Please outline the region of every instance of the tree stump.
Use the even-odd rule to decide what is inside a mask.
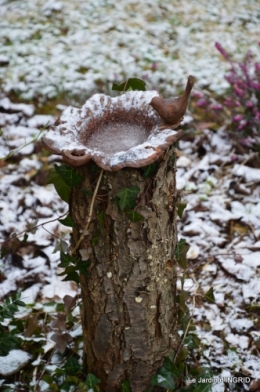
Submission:
[[[105,172],[96,198],[91,222],[87,235],[81,244],[81,254],[85,253],[91,261],[87,276],[82,274],[80,278],[83,305],[82,320],[84,343],[84,361],[87,365],[87,370],[97,376],[101,381],[101,391],[112,392],[120,391],[120,385],[125,380],[129,380],[133,392],[143,392],[148,388],[151,377],[162,364],[164,357],[175,349],[177,342],[175,293],[176,289],[176,274],[174,254],[177,239],[176,230],[176,192],[174,163],[175,159],[174,146],[166,152],[159,165],[157,173],[145,180],[142,169],[125,168],[115,173]],[[76,244],[84,228],[89,211],[91,196],[87,196],[81,191],[82,187],[89,190],[94,190],[99,174],[91,164],[87,164],[77,169],[84,180],[80,186],[72,190],[70,206],[70,213],[77,225],[73,230],[73,242]],[[127,187],[137,187],[141,190],[137,197],[135,210],[145,219],[133,223],[126,214],[115,204],[117,192]]]

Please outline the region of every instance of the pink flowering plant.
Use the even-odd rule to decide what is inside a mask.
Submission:
[[[230,86],[227,94],[219,103],[219,99],[215,99],[211,96],[205,94],[197,93],[197,107],[206,110],[208,115],[218,123],[223,123],[223,119],[229,118],[228,128],[235,139],[239,139],[241,144],[249,148],[258,148],[260,144],[260,63],[254,61],[253,55],[249,50],[242,62],[237,63],[233,61],[231,55],[227,53],[219,43],[215,43],[216,48],[230,65],[229,73],[225,77]]]

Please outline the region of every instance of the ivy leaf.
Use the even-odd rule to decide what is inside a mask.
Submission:
[[[88,196],[93,196],[93,192],[89,190],[87,190],[87,189],[83,187],[80,191]]]
[[[63,165],[59,166],[56,164],[54,164],[55,169],[56,173],[60,175],[67,186],[71,187],[75,187],[81,183],[82,182],[82,178],[75,170],[71,168],[67,165]]]
[[[189,292],[183,290],[176,296],[176,300],[178,304],[178,320],[179,324],[183,324],[183,321],[185,314],[188,314],[189,310],[186,304],[186,301],[189,296]]]
[[[128,380],[124,381],[121,385],[121,392],[131,392],[130,382],[131,381]]]
[[[53,377],[49,376],[51,375],[45,374],[41,377],[42,380],[46,382],[46,383],[50,385],[51,384],[53,383]]]
[[[208,382],[203,383],[199,382],[200,378],[205,379],[209,379],[213,377],[213,374],[211,369],[209,368],[202,368],[198,375],[195,378],[197,382],[194,384],[193,385],[192,392],[211,392],[212,390],[212,383],[206,383]]]
[[[67,217],[63,219],[58,219],[59,222],[65,226],[70,227],[75,227],[75,224],[73,218],[69,215],[67,215]]]
[[[146,84],[142,79],[138,78],[130,78],[120,84],[113,83],[112,88],[112,90],[119,91],[126,91],[130,89],[134,90],[145,91],[146,89]]]
[[[3,246],[2,247],[0,250],[0,259],[3,259],[10,251],[9,249]]]
[[[97,215],[98,219],[100,228],[103,229],[104,227],[104,211],[102,211]]]
[[[61,385],[62,390],[64,389],[66,391],[70,391],[71,389],[71,385],[78,385],[79,380],[77,376],[69,376],[67,377],[66,378],[66,382]],[[66,385],[68,389],[67,390],[64,384],[66,384]]]
[[[22,240],[22,242],[26,242],[28,238],[28,234],[26,233],[25,232]]]
[[[163,367],[158,371],[158,372],[156,375],[152,376],[151,381],[151,383],[152,385],[162,387],[168,389],[173,389],[175,386],[174,380],[172,375],[171,372]]]
[[[75,281],[78,285],[79,281],[79,275],[77,271],[76,272],[77,267],[74,265],[68,265],[63,272],[59,273],[58,276],[62,276],[66,275],[63,281]],[[61,266],[62,263],[58,265],[59,266]]]
[[[72,274],[70,273],[75,272],[75,266],[69,266],[65,268],[64,271],[61,272],[56,275],[60,276],[63,276],[67,274]],[[58,268],[60,265],[59,263]],[[59,267],[62,268],[64,267]]]
[[[63,179],[55,170],[56,169],[50,169],[46,179],[46,184],[53,184],[55,188],[56,191],[62,200],[68,203],[69,201],[70,191],[70,187],[65,183]]]
[[[75,357],[71,356],[66,362],[64,368],[65,366],[66,373],[70,375],[75,375],[79,372],[81,371],[81,367],[79,363]]]
[[[119,190],[115,195],[118,200],[119,198],[119,205],[120,209],[122,212],[126,210],[131,210],[135,207],[136,203],[136,198],[140,191],[140,190],[138,187],[134,186],[130,187],[126,187]]]
[[[63,268],[68,266],[77,262],[78,258],[77,256],[71,256],[70,254],[66,253],[65,253],[61,251],[60,254],[60,258],[61,262],[58,266]]]
[[[175,164],[175,157],[176,157],[175,153],[173,153],[168,162],[168,168],[173,168]]]
[[[89,390],[90,389],[96,390],[95,386],[99,384],[100,382],[100,381],[96,376],[91,373],[89,373],[86,378],[85,383]]]
[[[186,240],[181,238],[177,245],[175,252],[175,254],[178,264],[184,269],[188,268],[187,267],[186,259],[186,255],[188,251],[189,247],[187,243],[186,245]]]
[[[165,357],[163,365],[163,369],[164,368],[169,371],[170,371],[174,378],[179,378],[182,372],[182,371],[176,367],[176,366],[173,362],[173,355]]]
[[[178,355],[177,360],[176,362],[179,368],[184,372],[184,369],[186,364],[186,360],[190,353],[188,349],[186,349],[188,348],[183,346],[180,351]]]
[[[0,356],[7,356],[11,350],[20,348],[22,341],[21,339],[15,336],[13,336],[6,332],[4,327],[1,326],[0,329]]]
[[[82,260],[78,262],[76,267],[79,272],[83,275],[88,275],[88,269],[91,263],[91,260],[89,259],[87,260],[82,261],[84,260]]]
[[[55,253],[59,251],[66,252],[69,246],[68,245],[66,242],[66,241],[61,240],[59,241],[58,241],[52,253]]]
[[[177,259],[181,256],[181,253],[183,249],[185,244],[186,244],[186,240],[182,238],[181,238],[178,243],[175,251],[175,255]]]
[[[152,177],[154,175],[158,168],[158,162],[156,162],[158,161],[154,162],[144,167],[143,168],[143,178],[146,179]]]
[[[215,303],[215,300],[213,288],[212,286],[207,292],[205,295],[205,299],[210,303]]]
[[[183,213],[187,205],[187,202],[181,202],[177,204],[177,215],[180,217],[178,218],[182,218]]]
[[[198,348],[200,344],[200,340],[199,339],[196,335],[190,334],[185,338],[185,339],[183,344],[190,350],[195,349],[193,348]]]
[[[93,246],[96,246],[98,244],[100,235],[101,234],[100,230],[96,230],[92,238],[92,241],[91,242]]]
[[[144,217],[136,212],[137,211],[128,211],[126,214],[131,221],[132,222],[136,222],[144,220]]]
[[[32,220],[26,223],[26,230],[33,234],[35,234],[37,229],[38,219],[34,220]]]
[[[202,383],[204,384],[200,384],[195,387],[196,388],[191,391],[195,392],[211,392],[212,390],[212,384],[210,383]]]
[[[89,171],[92,172],[100,172],[100,168],[94,161],[90,161],[89,165],[88,163]]]
[[[73,281],[77,283],[78,285],[79,283],[79,276],[77,272],[76,273],[75,269],[70,269],[68,272],[67,270],[66,268],[65,273],[59,274],[58,273],[59,277],[61,275],[67,274],[64,279],[61,280],[64,281]],[[68,268],[70,268],[69,266]]]

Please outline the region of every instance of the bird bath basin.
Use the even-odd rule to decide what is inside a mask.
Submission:
[[[164,150],[180,137],[181,133],[174,130],[180,123],[186,110],[190,91],[194,83],[194,79],[190,76],[184,93],[181,97],[165,100],[155,91],[136,91],[128,92],[116,98],[112,98],[103,94],[95,94],[79,109],[72,107],[67,108],[52,128],[42,138],[43,143],[53,154],[61,154],[66,162],[73,166],[80,166],[91,160],[103,169],[110,171],[116,171],[124,167],[141,167],[152,163],[160,157]]]

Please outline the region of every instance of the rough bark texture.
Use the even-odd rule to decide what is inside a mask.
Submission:
[[[96,199],[91,223],[87,234],[80,247],[88,252],[91,263],[88,276],[81,275],[81,282],[83,305],[82,320],[84,340],[84,356],[88,371],[94,374],[101,379],[101,391],[111,392],[121,391],[120,386],[124,380],[130,380],[132,392],[144,392],[149,386],[151,377],[162,364],[164,357],[174,350],[177,344],[175,291],[176,279],[174,252],[176,245],[176,217],[175,156],[173,146],[165,154],[159,163],[157,172],[148,179],[143,179],[143,169],[126,168],[114,173],[105,171]],[[93,170],[93,165],[88,164],[77,169],[85,180],[80,187],[73,189],[70,206],[72,215],[77,225],[73,232],[73,241],[75,244],[85,224],[88,215],[91,198],[81,191],[82,187],[93,192],[100,170]],[[143,221],[132,223],[115,203],[115,195],[120,189],[137,185],[141,190],[136,200],[137,204],[136,211],[144,217]]]

